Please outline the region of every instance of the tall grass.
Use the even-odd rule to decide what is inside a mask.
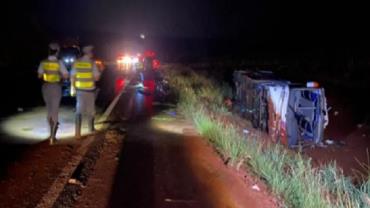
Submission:
[[[222,86],[188,69],[179,70],[179,65],[168,70],[166,75],[169,76],[170,84],[179,94],[179,100],[178,107],[187,118],[192,120],[200,134],[209,140],[223,157],[230,162],[229,164],[234,166],[242,161],[250,172],[252,171],[267,183],[273,193],[282,199],[287,207],[312,208],[326,208],[337,207],[341,208],[364,207],[370,207],[370,179],[361,185],[355,187],[350,178],[344,176],[341,170],[337,168],[335,164],[326,165],[319,168],[313,168],[310,159],[306,158],[299,154],[295,154],[287,150],[286,148],[276,144],[263,144],[259,138],[255,138],[247,137],[242,134],[238,127],[224,122],[219,118],[228,113],[223,105],[223,97],[222,93],[228,91],[227,87],[217,87]]]

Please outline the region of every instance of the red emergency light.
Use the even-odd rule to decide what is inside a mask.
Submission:
[[[160,61],[158,59],[154,59],[152,63],[153,67],[154,70],[155,68],[155,70],[159,69],[160,65]]]
[[[154,58],[156,55],[154,51],[150,50],[146,50],[143,55],[145,57],[150,57]]]

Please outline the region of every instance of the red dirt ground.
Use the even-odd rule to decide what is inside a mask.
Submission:
[[[329,145],[325,148],[307,149],[305,152],[311,157],[315,163],[322,164],[328,163],[335,161],[338,166],[343,169],[344,173],[355,177],[359,176],[359,171],[363,174],[367,175],[368,173],[366,169],[364,169],[363,165],[370,165],[370,157],[369,153],[370,143],[370,128],[364,124],[356,123],[353,118],[354,117],[353,112],[350,107],[335,100],[332,100],[331,104],[333,107],[329,114],[329,124],[325,132],[325,139],[329,139],[335,142],[333,145]]]
[[[29,148],[18,158],[9,165],[5,175],[0,182],[0,188],[1,192],[0,197],[0,207],[13,208],[35,207],[38,202],[41,198],[48,190],[50,186],[58,175],[74,151],[77,146],[73,144],[67,145],[59,145],[49,146],[48,141],[46,141]]]

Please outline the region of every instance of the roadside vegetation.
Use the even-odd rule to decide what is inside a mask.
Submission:
[[[343,172],[334,163],[318,167],[313,167],[310,159],[297,153],[294,153],[281,145],[265,142],[258,138],[254,138],[244,134],[241,127],[232,122],[227,122],[224,118],[231,115],[224,102],[224,96],[230,93],[230,88],[224,84],[218,83],[183,66],[177,65],[169,65],[165,70],[165,75],[167,76],[171,86],[176,92],[178,96],[178,107],[182,114],[188,119],[192,120],[200,134],[210,142],[224,159],[226,163],[238,169],[245,168],[259,177],[268,185],[273,193],[281,199],[286,207],[309,208],[329,208],[333,207],[346,208],[355,208],[370,207],[370,178],[364,180],[362,184],[354,185],[351,178],[344,176]]]

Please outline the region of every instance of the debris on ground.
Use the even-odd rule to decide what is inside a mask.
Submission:
[[[29,127],[25,127],[27,128],[22,128],[22,131],[31,131],[35,128]]]
[[[242,164],[244,163],[244,159],[241,159],[238,163],[236,167],[237,171],[239,171]]]
[[[173,199],[167,198],[163,201],[170,203],[197,203],[197,201],[195,200],[178,199]]]
[[[227,157],[224,161],[224,164],[227,165],[228,165],[231,160],[231,157]]]
[[[327,145],[326,145],[322,142],[319,143],[315,146],[322,148],[327,148]]]
[[[330,146],[334,145],[336,147],[341,147],[346,145],[346,142],[342,140],[335,140],[331,139],[327,139],[323,142],[325,143],[322,143],[319,145],[316,146],[327,148],[325,147]]]
[[[363,201],[366,205],[370,206],[370,199],[367,195],[363,194],[362,197]]]
[[[172,111],[168,112],[168,116],[169,115],[173,117],[175,117],[177,115],[176,111]]]
[[[122,138],[123,135],[126,130],[125,128],[118,128],[120,129],[115,130],[117,129],[108,130],[105,134],[105,139],[110,143],[117,143],[117,140],[121,138]]]
[[[233,106],[233,103],[231,99],[230,98],[226,98],[224,101],[225,106],[230,110],[232,110]]]
[[[334,141],[330,139],[329,139],[325,140],[325,142],[326,144],[330,145],[334,144]]]
[[[249,135],[249,130],[247,129],[243,129],[243,134],[247,135],[248,133]]]
[[[81,185],[82,184],[79,180],[72,178],[71,177],[68,181],[68,184],[77,185]]]
[[[120,126],[119,130],[121,134],[126,133],[127,130],[125,129],[127,128],[121,127]]]
[[[127,121],[128,119],[128,118],[124,116],[120,116],[120,120],[123,121]]]
[[[259,186],[256,184],[252,186],[252,190],[258,191],[259,193],[260,189]]]
[[[342,140],[341,140],[337,143],[342,146],[346,145],[346,142]]]

